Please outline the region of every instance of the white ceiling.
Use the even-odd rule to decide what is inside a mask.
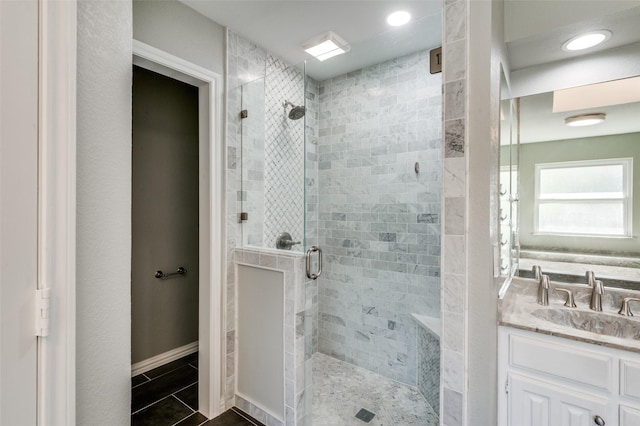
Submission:
[[[594,17],[578,22],[574,22],[575,16],[569,16],[565,18],[566,25],[559,26],[552,28],[544,28],[541,32],[522,38],[514,39],[507,42],[507,48],[511,72],[529,67],[572,58],[636,43],[640,43],[640,6],[610,14]],[[599,46],[580,52],[567,52],[562,50],[563,43],[575,36],[586,32],[608,28],[612,33],[612,37],[606,42]],[[579,7],[587,9],[601,3],[599,2],[582,1]],[[571,3],[566,0],[562,2],[542,2],[543,5],[554,3]],[[510,19],[514,20],[525,19],[519,15],[515,15]],[[626,4],[640,4],[635,1]]]
[[[307,73],[319,81],[409,53],[440,46],[442,33],[441,0],[412,0],[404,1],[370,0],[337,1],[327,0],[297,0],[281,1],[259,0],[179,0],[216,22],[229,28],[293,64],[300,64],[307,59]],[[505,35],[510,67],[512,71],[640,42],[640,0],[563,0],[551,1],[529,0],[505,0]],[[640,131],[640,103],[600,108],[596,112],[606,112],[608,116],[604,124],[583,128],[569,128],[564,123],[565,116],[579,113],[555,114],[551,113],[552,93],[521,98],[521,134],[523,143]],[[329,30],[339,34],[351,45],[351,52],[320,63],[308,55],[301,46],[311,39]],[[614,35],[602,46],[583,53],[562,52],[561,45],[568,39],[584,31],[609,28]],[[404,27],[390,28],[384,20],[390,12],[401,9],[409,11],[413,17],[412,23]]]
[[[308,59],[307,73],[319,81],[413,52],[440,46],[442,29],[441,16],[442,0],[414,0],[404,1],[370,0],[338,1],[324,0],[318,1],[306,0],[273,1],[265,0],[179,0],[216,22],[229,28],[292,64],[299,64]],[[351,51],[320,63],[305,52],[301,46],[315,37],[330,30],[338,34],[351,45]],[[397,10],[406,10],[412,14],[412,22],[404,27],[392,28],[385,23],[386,15]]]

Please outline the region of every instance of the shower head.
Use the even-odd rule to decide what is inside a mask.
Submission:
[[[284,101],[283,105],[286,111],[287,106],[291,106],[292,108],[288,115],[288,118],[292,120],[297,120],[301,118],[305,115],[305,111],[306,111],[304,106],[297,106],[292,103],[288,101]]]

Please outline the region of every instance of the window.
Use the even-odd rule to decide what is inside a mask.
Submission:
[[[573,235],[627,237],[631,237],[632,158],[582,161],[556,163],[535,164],[536,179],[535,184],[535,232],[539,234],[569,234]]]

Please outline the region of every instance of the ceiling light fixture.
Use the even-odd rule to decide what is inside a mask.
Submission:
[[[607,30],[600,30],[598,31],[594,31],[579,35],[568,40],[562,45],[562,49],[566,51],[575,51],[587,49],[593,47],[602,43],[608,40],[612,35],[611,31]]]
[[[590,114],[585,114],[573,116],[565,118],[565,125],[573,127],[580,127],[593,125],[601,123],[605,121],[606,114],[602,113],[594,113]]]
[[[401,26],[406,24],[411,20],[411,16],[408,12],[404,11],[397,11],[388,15],[386,19],[387,23],[392,26]]]
[[[333,32],[330,31],[315,38],[311,41],[302,46],[305,51],[315,57],[320,61],[323,61],[332,57],[348,52],[350,47],[346,41]]]

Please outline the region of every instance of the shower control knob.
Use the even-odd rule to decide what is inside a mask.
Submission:
[[[594,424],[598,425],[599,426],[605,426],[605,422],[603,418],[598,415],[597,415],[595,416],[594,417]]]
[[[300,244],[300,241],[296,242],[293,241],[291,235],[287,232],[283,232],[278,235],[278,236],[276,240],[276,248],[279,249],[287,250],[291,250],[292,246],[295,245]]]

